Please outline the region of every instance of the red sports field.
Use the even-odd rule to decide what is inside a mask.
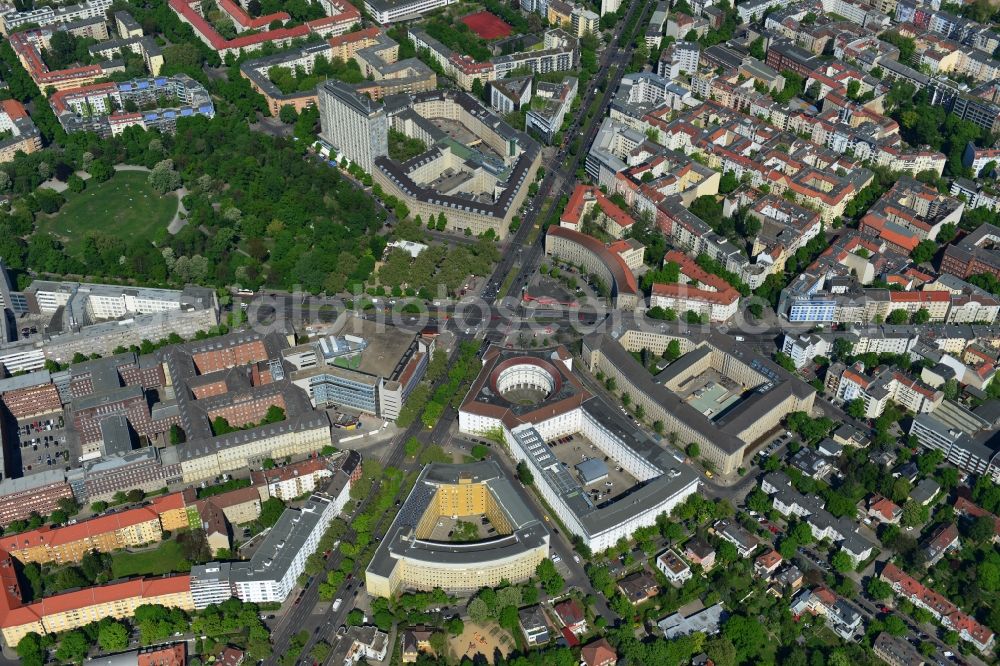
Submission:
[[[505,37],[511,34],[512,28],[505,22],[493,14],[485,11],[465,16],[460,20],[465,24],[480,37],[484,39],[489,40]]]

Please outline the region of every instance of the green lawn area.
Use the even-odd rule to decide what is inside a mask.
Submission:
[[[185,560],[180,544],[172,539],[160,544],[157,548],[137,553],[123,552],[115,552],[112,557],[112,572],[115,579],[146,575],[156,575],[189,570],[191,565]]]
[[[99,184],[90,179],[84,192],[76,194],[68,191],[64,193],[67,201],[60,211],[52,216],[42,216],[39,220],[39,229],[44,232],[50,232],[64,240],[70,252],[79,256],[81,244],[88,231],[93,230],[128,239],[138,236],[152,239],[166,227],[177,211],[178,201],[175,194],[160,196],[148,186],[146,172],[124,171],[115,174],[110,180]]]
[[[357,355],[337,357],[334,360],[334,365],[338,367],[355,370],[360,366],[362,358],[360,354],[355,354]]]

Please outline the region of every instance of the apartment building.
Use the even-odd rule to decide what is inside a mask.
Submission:
[[[81,66],[63,70],[50,71],[42,57],[41,52],[53,29],[42,29],[34,28],[26,31],[12,33],[8,36],[8,40],[23,67],[41,89],[54,88],[58,91],[93,84],[100,79],[107,77],[116,71],[124,71],[124,65],[111,63]]]
[[[349,498],[351,475],[345,470],[338,477],[330,495],[314,493],[300,509],[287,508],[258,547],[249,561],[228,563],[214,562],[192,567],[190,586],[193,607],[200,609],[234,596],[247,603],[283,603],[295,587],[305,568],[306,560],[316,552],[320,539],[336,516],[341,512]]]
[[[156,498],[147,506],[109,514],[58,527],[44,526],[35,530],[0,538],[0,548],[23,563],[34,562],[41,564],[52,562],[62,564],[80,561],[84,554],[93,550],[108,552],[127,547],[137,547],[160,541],[164,530],[169,531],[187,527],[188,522],[186,506],[181,493],[175,493]]]
[[[387,192],[404,201],[413,215],[444,220],[448,229],[479,236],[490,231],[499,239],[506,238],[516,212],[524,202],[541,160],[541,146],[522,130],[513,128],[467,93],[442,89],[431,92],[395,96],[389,100],[387,111],[394,129],[414,138],[419,138],[431,147],[427,152],[404,163],[381,157],[376,158],[375,181]],[[432,118],[445,118],[458,123],[479,139],[460,146],[432,122]],[[450,171],[448,178],[441,175]]]
[[[42,149],[41,135],[24,106],[16,100],[9,99],[0,101],[0,133],[10,132],[11,136],[0,140],[0,163],[12,161],[18,152],[29,154]]]
[[[549,83],[542,81],[537,82],[531,107],[526,114],[526,131],[535,131],[546,142],[551,144],[562,128],[566,115],[570,110],[578,92],[578,80],[574,77],[566,76],[561,83]]]
[[[673,549],[668,549],[656,557],[656,567],[670,582],[676,586],[681,585],[692,577],[692,573],[690,568]]]
[[[838,544],[839,549],[847,555],[855,566],[871,557],[875,545],[859,533],[859,525],[847,518],[836,518],[823,507],[823,502],[818,497],[800,494],[792,485],[790,480],[783,472],[768,473],[761,482],[761,489],[772,498],[773,507],[784,516],[794,516],[803,520],[808,524],[815,539],[819,540],[828,539]]]
[[[365,0],[365,10],[372,18],[376,22],[383,26],[426,13],[451,4],[456,0]]]
[[[268,470],[251,471],[251,479],[255,485],[266,486],[269,495],[285,501],[289,501],[304,494],[314,492],[324,479],[332,478],[334,474],[326,460],[321,458],[315,458],[303,462],[290,464]]]
[[[91,131],[105,137],[120,135],[126,128],[136,126],[145,129],[158,129],[167,133],[175,133],[177,119],[198,116],[213,118],[215,111],[211,97],[203,85],[184,74],[177,74],[169,77],[158,77],[114,83],[98,83],[60,90],[50,98],[50,103],[60,123],[67,132]],[[153,109],[127,111],[136,108],[160,105]]]
[[[562,226],[547,229],[545,244],[545,254],[582,267],[590,274],[596,275],[608,292],[613,308],[633,311],[640,302],[641,294],[634,274],[622,256],[594,237]]]
[[[270,79],[269,72],[274,67],[311,74],[318,57],[331,61],[338,58],[344,61],[353,60],[359,64],[364,75],[372,80],[356,87],[358,92],[377,100],[389,94],[410,93],[434,90],[437,84],[436,74],[419,59],[411,58],[400,61],[398,57],[399,45],[378,28],[369,28],[330,38],[324,42],[274,54],[242,63],[240,67],[241,76],[247,79],[255,90],[264,96],[272,115],[277,116],[283,106],[290,106],[299,112],[316,104],[318,95],[315,89],[284,94]]]
[[[320,110],[321,136],[338,150],[338,154],[342,155],[358,165],[368,173],[374,173],[375,158],[388,155],[388,126],[384,109],[381,105],[355,92],[350,86],[334,81],[327,81],[318,90],[318,105]]]
[[[943,596],[922,584],[891,563],[887,563],[879,576],[891,586],[895,594],[908,600],[916,606],[927,611],[946,628],[958,632],[962,640],[967,641],[986,655],[991,651],[995,643],[994,632],[976,621]]]
[[[320,538],[341,509],[332,498],[317,494],[312,496],[301,509],[287,509],[262,542],[249,562],[232,564],[230,570],[230,581],[236,596],[245,602],[254,603],[282,603],[298,583],[298,579],[304,570],[306,559],[316,551]]]
[[[677,330],[649,330],[643,323],[626,318],[615,332],[616,336],[597,333],[584,337],[583,356],[592,372],[601,371],[631,395],[633,404],[641,404],[649,418],[663,421],[666,432],[676,432],[680,442],[698,442],[703,455],[723,474],[741,467],[747,448],[775,427],[789,412],[810,410],[816,391],[788,372],[729,337],[713,333],[693,339]],[[746,398],[720,414],[708,416],[669,387],[709,368],[713,368],[749,390]],[[641,367],[630,352],[646,348],[660,354],[671,340],[679,340],[683,354],[691,359],[670,367],[670,383],[663,376],[655,380],[647,373],[638,372]]]
[[[517,582],[529,579],[539,563],[549,555],[549,532],[511,485],[495,461],[459,465],[436,464],[425,466],[365,572],[366,587],[370,595],[389,598],[404,590],[430,590],[438,587],[450,593],[471,592],[485,586],[494,586],[502,580]],[[486,515],[497,534],[496,538],[468,543],[457,549],[448,544],[431,540],[431,534],[438,521],[445,515],[475,516]]]
[[[223,58],[231,53],[237,56],[262,49],[267,44],[277,48],[287,48],[297,40],[306,39],[313,35],[328,37],[345,34],[360,21],[360,11],[349,3],[328,0],[322,4],[329,16],[309,21],[293,27],[284,27],[291,18],[289,14],[282,11],[254,18],[249,15],[241,5],[231,0],[219,0],[216,7],[230,19],[238,34],[232,39],[225,39],[204,16],[201,4],[198,0],[170,0],[168,4],[181,21],[191,26],[196,36]],[[276,23],[282,26],[272,28]]]
[[[933,412],[943,401],[943,393],[928,386],[922,382],[892,369],[886,369],[874,376],[866,375],[862,365],[856,364],[848,368],[840,364],[836,364],[828,370],[827,386],[831,388],[838,399],[847,402],[860,398],[865,404],[865,418],[873,419],[881,415],[891,400],[908,410],[917,414]]]
[[[65,24],[88,19],[103,18],[107,9],[111,6],[113,0],[88,0],[82,3],[60,6],[45,5],[22,11],[11,9],[0,16],[0,23],[4,35],[8,36],[15,30],[22,26],[29,24],[43,25]]]
[[[878,236],[893,245],[897,251],[909,253],[923,240],[935,240],[942,226],[949,224],[957,226],[965,206],[961,201],[942,194],[922,183],[907,177],[899,180],[870,208],[860,222],[859,228],[862,233]]]
[[[650,307],[670,308],[681,315],[687,312],[694,312],[712,322],[725,322],[736,314],[740,296],[739,292],[722,279],[705,271],[686,255],[676,250],[672,250],[664,257],[664,262],[679,265],[680,283],[653,283],[649,303]],[[696,283],[697,287],[689,286]]]
[[[190,588],[189,575],[179,575],[160,578],[141,578],[63,593],[25,604],[16,581],[11,558],[0,556],[0,578],[3,582],[5,595],[0,596],[0,630],[7,645],[13,648],[27,634],[33,632],[43,634],[69,631],[106,618],[125,619],[132,617],[139,606],[152,604],[189,611],[195,610]]]
[[[962,412],[961,408],[957,409],[951,407],[952,403],[946,401],[942,407],[931,414],[919,414],[913,419],[909,432],[923,447],[942,451],[948,461],[964,471],[972,474],[981,475],[1000,483],[1000,451],[990,439],[991,433],[982,431],[986,428],[981,422],[954,419],[948,417],[954,412]]]
[[[923,655],[916,650],[905,640],[893,636],[885,632],[880,632],[872,644],[872,652],[880,659],[891,666],[923,666],[928,663]]]

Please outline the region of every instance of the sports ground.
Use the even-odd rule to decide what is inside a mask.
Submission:
[[[484,11],[462,17],[461,21],[467,25],[473,32],[483,39],[490,40],[508,36],[512,33],[512,28],[505,22],[494,14]]]

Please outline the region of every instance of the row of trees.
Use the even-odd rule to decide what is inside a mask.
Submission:
[[[255,660],[270,656],[269,632],[260,620],[258,607],[254,604],[246,604],[234,598],[221,604],[210,606],[193,617],[180,609],[148,604],[137,607],[133,616],[127,621],[108,618],[59,634],[40,635],[34,632],[27,634],[16,646],[17,655],[24,666],[41,666],[48,661],[48,650],[55,646],[55,657],[62,663],[82,663],[93,648],[98,647],[103,652],[119,652],[128,649],[132,627],[138,630],[141,645],[156,644],[180,632],[205,635],[206,641],[198,640],[195,652],[199,654],[212,654],[220,643],[235,645],[246,649]]]

